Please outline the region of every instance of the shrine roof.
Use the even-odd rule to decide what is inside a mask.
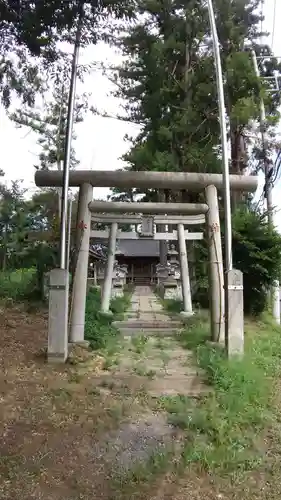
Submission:
[[[160,251],[159,241],[146,239],[144,240],[119,240],[117,246],[116,255],[123,255],[129,257],[159,257]]]

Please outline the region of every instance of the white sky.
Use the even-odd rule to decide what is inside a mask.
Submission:
[[[132,136],[138,133],[138,127],[131,124],[97,116],[89,112],[84,122],[75,127],[77,138],[75,146],[77,157],[80,161],[79,169],[114,170],[123,166],[120,157],[128,150],[128,143],[124,141],[125,134]],[[34,165],[37,160],[39,149],[36,143],[37,135],[24,128],[18,129],[7,117],[4,108],[0,107],[1,168],[5,171],[5,179],[8,183],[12,180],[23,179],[25,187],[29,188],[30,193],[36,190],[34,182]],[[121,102],[109,95],[114,86],[99,70],[93,72],[86,79],[82,90],[92,93],[90,105],[115,114]],[[281,1],[277,0],[275,23],[273,22],[274,12],[274,0],[265,0],[264,10],[265,20],[262,28],[271,33],[268,40],[271,45],[273,31],[273,50],[276,56],[281,56],[281,33],[278,28],[277,18],[281,19]],[[81,55],[80,62],[86,62],[101,61],[116,64],[120,59],[113,50],[103,44],[99,44],[86,50]],[[281,231],[281,185],[280,180],[273,193],[274,203],[277,209],[276,218],[276,223]],[[100,188],[94,190],[94,198],[105,198],[109,190]]]

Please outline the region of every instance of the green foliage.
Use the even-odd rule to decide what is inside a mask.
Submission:
[[[73,43],[81,13],[81,5],[83,8],[81,45],[86,46],[94,44],[99,40],[107,40],[112,38],[111,25],[116,24],[122,17],[131,17],[133,13],[132,8],[134,2],[130,0],[82,0],[67,1],[63,0],[49,0],[30,3],[26,0],[8,0],[0,3],[0,21],[1,39],[0,54],[1,58],[0,81],[0,98],[4,106],[8,109],[15,94],[26,104],[34,106],[36,93],[41,93],[50,80],[54,82],[62,62],[68,56],[61,50],[62,42],[68,42]],[[112,20],[108,22],[109,15]]]
[[[164,302],[164,306],[167,311],[168,312],[172,314],[176,314],[181,312],[182,308],[182,304],[181,301],[172,299],[168,299],[163,301]]]
[[[233,218],[233,258],[234,266],[243,272],[244,280],[244,307],[245,313],[256,314],[260,313],[265,309],[267,301],[267,293],[274,280],[279,279],[281,266],[281,237],[275,229],[268,227],[266,216],[250,210],[240,209],[235,212]]]
[[[27,127],[38,135],[38,144],[41,149],[39,156],[40,164],[34,167],[38,169],[49,169],[54,167],[61,170],[61,164],[64,160],[65,148],[68,100],[69,88],[66,82],[70,80],[71,66],[70,61],[66,60],[64,64],[59,69],[54,86],[51,97],[45,99],[43,111],[34,110],[31,106],[21,107],[9,115],[10,119],[14,121],[18,127]],[[88,107],[88,103],[89,95],[85,93],[81,95],[76,95],[76,99],[74,111],[74,125],[80,123],[84,120]],[[72,146],[70,160],[70,167],[74,168],[78,163],[73,145],[76,138],[74,131],[72,134]],[[82,67],[77,74],[81,81],[86,70]]]
[[[27,205],[24,200],[25,189],[23,189],[19,181],[13,181],[10,189],[3,185],[1,189],[0,212],[0,250],[1,266],[4,270],[8,265],[16,262],[20,264],[19,267],[23,265],[21,258],[22,243],[29,228],[28,217],[28,212]]]
[[[113,313],[113,317],[106,316],[100,312],[101,298],[100,290],[96,288],[91,288],[87,295],[85,319],[85,339],[89,341],[92,348],[97,349],[104,348],[111,339],[117,337],[119,332],[112,324],[112,321],[123,315],[129,305],[130,299],[130,295],[126,292],[123,297],[117,297],[111,301],[111,305],[110,307]]]
[[[218,167],[214,149],[219,131],[214,111],[217,107],[214,83],[213,62],[209,55],[201,56],[198,49],[203,41],[203,33],[207,26],[207,13],[198,2],[190,2],[187,6],[180,2],[175,2],[169,6],[158,1],[144,4],[144,8],[154,25],[154,31],[152,35],[149,23],[140,21],[138,25],[132,27],[121,42],[124,52],[131,57],[119,71],[118,90],[127,101],[128,118],[143,125],[143,129],[133,143],[131,150],[125,157],[133,170],[182,171],[196,170],[198,166],[203,170],[212,171]],[[188,55],[186,55],[186,36],[188,32]],[[208,136],[208,141],[203,140]]]
[[[92,288],[88,293],[86,302],[85,325],[85,339],[89,341],[92,348],[95,349],[105,347],[108,338],[113,337],[117,335],[117,330],[111,326],[111,318],[105,316],[100,313],[100,300],[101,302],[100,290]]]
[[[131,170],[179,171],[196,172],[221,172],[221,147],[216,84],[212,45],[210,39],[210,26],[206,3],[199,0],[166,2],[155,0],[142,2],[137,9],[138,17],[120,38],[117,45],[122,49],[125,59],[121,67],[113,70],[112,81],[118,85],[116,95],[126,100],[125,113],[117,118],[137,123],[142,127],[140,133],[131,142],[131,148],[124,158]],[[259,116],[260,96],[264,97],[267,115],[275,121],[270,126],[271,152],[276,133],[276,122],[279,118],[278,107],[281,98],[274,93],[265,91],[265,87],[256,76],[251,53],[243,47],[254,46],[257,54],[272,55],[269,47],[259,44],[261,16],[257,9],[258,1],[246,0],[235,2],[228,0],[214,0],[214,6],[220,44],[224,76],[226,83],[224,87],[231,146],[231,169],[233,173],[243,173],[247,167],[261,168],[260,156],[261,146],[258,138],[254,140],[247,138],[254,122]],[[281,70],[277,60],[266,58],[260,65],[261,75],[271,76]],[[198,201],[198,194],[187,192],[184,201]],[[183,193],[170,193],[176,202]],[[145,194],[148,200],[155,194],[151,191]],[[126,193],[122,192],[121,197],[126,199]],[[135,189],[133,196],[139,193]],[[133,197],[128,191],[127,197]]]
[[[9,189],[5,186],[0,186],[1,190],[0,209],[0,263],[2,270],[11,269],[35,267],[42,269],[42,273],[55,266],[56,260],[56,255],[55,226],[57,215],[57,203],[54,207],[54,190],[39,194],[35,194],[31,200],[26,200],[24,197],[26,190],[22,188],[20,181],[14,181]],[[49,235],[49,239],[44,237],[44,233]],[[39,234],[37,241],[36,237],[36,233]]]
[[[249,469],[260,464],[262,460],[262,451],[258,441],[259,434],[271,426],[278,417],[278,410],[274,403],[276,385],[280,378],[281,341],[280,328],[265,318],[257,323],[246,323],[246,352],[243,360],[235,359],[227,359],[223,352],[207,346],[202,343],[202,339],[208,335],[208,326],[204,323],[191,325],[182,336],[182,340],[187,348],[194,350],[198,364],[206,372],[211,391],[207,396],[197,403],[187,398],[180,397],[162,399],[161,404],[170,414],[169,421],[185,430],[185,443],[182,455],[184,465],[195,462],[205,469],[211,472],[233,472],[238,473]]]
[[[36,293],[36,268],[31,268],[29,269],[20,269],[13,271],[0,271],[0,298],[6,299],[10,298],[17,301],[27,300],[32,297],[35,297]]]
[[[269,288],[274,282],[280,278],[281,260],[281,238],[276,230],[268,227],[266,214],[263,215],[246,207],[241,207],[235,211],[232,218],[233,241],[233,266],[243,272],[244,280],[244,312],[247,314],[253,314],[257,315],[263,312],[267,306],[267,300]],[[209,308],[208,262],[208,258],[205,244],[199,244],[196,250],[196,261],[195,265],[196,277],[196,287],[193,296],[194,303],[198,303],[202,308]],[[224,228],[222,225],[222,236],[224,233]]]

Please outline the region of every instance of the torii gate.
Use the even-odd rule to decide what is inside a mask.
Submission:
[[[192,307],[190,282],[185,240],[203,240],[203,232],[190,232],[184,229],[184,225],[205,224],[205,215],[175,216],[141,216],[141,218],[136,218],[136,216],[127,216],[125,215],[121,218],[115,215],[107,215],[92,214],[92,221],[106,224],[111,226],[111,230],[91,230],[90,235],[91,238],[107,239],[109,243],[108,247],[113,250],[108,257],[102,296],[101,309],[102,313],[109,313],[110,297],[115,253],[116,251],[116,242],[118,239],[133,240],[141,240],[146,239],[171,241],[176,240],[179,242],[180,252],[180,260],[183,300],[183,304],[184,308],[181,314],[187,317],[192,315]],[[124,224],[141,223],[142,227],[141,233],[118,231],[118,224]],[[154,226],[163,225],[177,225],[177,231],[167,232],[154,231]]]
[[[69,187],[79,187],[77,238],[79,250],[74,282],[70,341],[79,342],[84,341],[84,330],[89,248],[91,217],[91,212],[136,213],[148,214],[187,215],[206,214],[209,250],[211,330],[213,340],[225,342],[228,354],[242,354],[244,346],[243,291],[242,273],[237,270],[230,270],[224,281],[217,189],[223,189],[223,179],[221,174],[210,174],[163,172],[93,171],[70,171]],[[67,269],[54,269],[50,275],[48,354],[49,361],[65,361],[68,355],[68,301],[69,275]],[[194,192],[205,190],[206,204],[174,203],[162,203],[92,202],[93,187],[131,187],[180,190],[187,189]],[[246,176],[230,175],[230,186],[233,191],[255,192],[258,184],[258,176]],[[37,171],[35,175],[36,185],[42,187],[61,187],[63,180],[63,173],[58,171]],[[110,232],[117,232],[117,227],[112,224]],[[227,287],[223,287],[226,281]]]

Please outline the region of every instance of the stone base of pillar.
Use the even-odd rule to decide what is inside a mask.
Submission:
[[[100,313],[102,316],[111,318],[113,316],[113,312],[111,310],[105,311],[100,310]]]
[[[69,351],[77,346],[78,347],[85,349],[88,349],[90,346],[90,342],[86,340],[83,341],[74,343],[69,343],[68,345]]]
[[[48,345],[47,358],[49,363],[64,363],[68,356],[68,307],[69,285],[69,274],[67,270],[58,269],[54,269],[50,272],[49,309],[48,340]]]
[[[207,346],[215,350],[220,350],[220,352],[224,353],[225,351],[225,346],[220,343],[215,342],[213,341],[207,340],[206,342],[206,346]]]
[[[225,274],[226,296],[225,298],[226,310],[225,339],[226,343],[226,348],[228,357],[234,357],[232,356],[243,357],[244,351],[244,317],[243,294],[243,275],[241,271],[233,269]]]
[[[181,311],[180,314],[181,317],[184,318],[190,318],[190,317],[194,316],[194,312]]]
[[[79,344],[84,342],[84,334],[85,324],[79,325],[74,325],[72,324],[71,326],[70,337],[69,339],[70,343],[75,344]]]

